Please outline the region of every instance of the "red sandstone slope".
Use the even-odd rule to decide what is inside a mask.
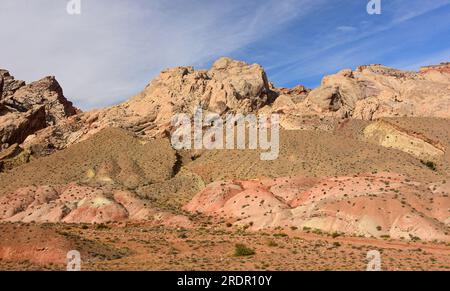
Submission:
[[[351,235],[371,237],[389,237],[397,239],[413,239],[449,241],[450,186],[446,183],[428,185],[409,180],[405,176],[388,173],[381,173],[349,177],[317,178],[296,177],[292,178],[260,179],[245,181],[213,182],[198,194],[183,209],[192,212],[199,212],[228,219],[236,224],[258,230],[269,228],[288,227],[315,229],[330,233],[336,232]]]

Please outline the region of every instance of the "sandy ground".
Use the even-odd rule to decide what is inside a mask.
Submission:
[[[228,227],[204,218],[197,218],[198,227],[191,229],[177,229],[145,224],[113,225],[65,225],[1,224],[0,261],[0,270],[64,270],[66,266],[65,252],[75,248],[81,252],[83,270],[366,270],[368,261],[367,253],[373,249],[381,252],[382,270],[450,270],[450,246],[442,243],[438,244],[419,242],[411,242],[325,235],[290,229],[259,232],[249,232]],[[255,255],[245,256],[235,256],[235,244],[243,244],[254,251]],[[43,241],[38,232],[44,232],[48,235],[53,233],[55,239]],[[12,237],[16,240],[13,245],[6,237]],[[8,229],[15,226],[16,231],[13,235]],[[7,248],[9,252],[9,257],[4,253]]]

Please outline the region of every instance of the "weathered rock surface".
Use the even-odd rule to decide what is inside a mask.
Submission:
[[[428,160],[433,160],[443,156],[446,150],[446,148],[438,141],[433,140],[421,134],[413,132],[409,132],[402,128],[386,121],[381,120],[370,124],[363,130],[364,138],[368,141],[386,147],[397,149],[405,152],[417,157],[418,158]]]
[[[36,135],[31,136],[24,144],[25,148],[36,148],[36,144],[44,148],[61,149],[83,140],[107,127],[120,127],[142,137],[149,138],[169,135],[171,130],[170,121],[175,113],[193,113],[193,109],[198,106],[210,111],[218,113],[232,112],[265,114],[276,113],[280,114],[281,126],[287,129],[294,130],[298,129],[311,130],[317,129],[328,130],[334,129],[340,119],[349,118],[372,120],[384,117],[437,117],[450,118],[450,79],[448,71],[448,64],[424,68],[419,72],[406,72],[379,65],[363,66],[354,71],[346,70],[324,78],[321,86],[311,91],[303,86],[298,86],[292,89],[276,88],[268,81],[266,74],[261,66],[248,64],[226,58],[221,58],[213,64],[210,70],[195,70],[191,67],[179,67],[162,71],[142,92],[123,103],[112,107],[77,115],[42,130]]]
[[[80,141],[107,127],[120,127],[143,137],[165,136],[170,129],[171,118],[177,113],[192,113],[196,107],[201,107],[206,110],[222,114],[229,111],[243,113],[255,112],[260,108],[273,100],[277,94],[271,90],[265,73],[261,66],[248,64],[226,58],[222,58],[215,62],[210,70],[203,70],[197,71],[190,67],[181,67],[164,70],[140,93],[124,103],[108,108],[85,113],[48,128],[28,140],[24,145],[29,148],[37,144],[47,144],[59,149]]]
[[[253,230],[294,227],[301,229],[316,229],[331,233],[336,232],[351,235],[360,235],[368,237],[389,237],[397,239],[449,240],[449,219],[448,212],[450,208],[449,190],[448,184],[428,185],[413,181],[404,176],[391,173],[380,173],[346,177],[323,178],[291,177],[273,179],[237,180],[225,182],[215,182],[199,193],[183,209],[192,212],[198,212],[227,219],[237,225],[248,227]]]
[[[435,72],[440,73],[450,74],[450,62],[446,62],[438,65],[434,65],[426,66],[421,68],[420,71],[422,74],[435,73]]]
[[[74,115],[79,111],[64,97],[62,89],[54,77],[47,77],[27,85],[22,81],[15,80],[8,71],[0,70],[0,151],[8,148],[14,144],[20,144],[30,135],[48,126],[57,124],[68,117]]]
[[[100,188],[95,188],[77,185],[76,183],[72,183],[65,186],[32,186],[19,189],[10,194],[0,197],[0,221],[13,222],[49,222],[54,223],[58,222],[75,223],[97,223],[131,221],[157,221],[168,225],[173,224],[184,226],[190,225],[188,218],[181,216],[176,216],[168,213],[157,211],[150,207],[149,203],[140,199],[131,193],[126,191],[110,191]]]
[[[9,72],[5,70],[1,69],[0,70],[0,100],[1,100],[13,94],[17,90],[25,85],[25,81],[15,80],[13,76],[11,76]]]
[[[348,117],[367,120],[377,119],[383,117],[437,117],[450,118],[450,83],[449,64],[444,64],[438,67],[431,67],[420,72],[409,72],[394,69],[380,65],[361,66],[356,71],[344,70],[334,75],[323,78],[321,86],[313,90],[302,104],[295,109],[300,112],[314,112],[319,115],[332,116],[343,119]]]

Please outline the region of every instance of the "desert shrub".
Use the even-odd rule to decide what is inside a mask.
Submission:
[[[255,254],[255,251],[252,249],[243,244],[236,244],[235,247],[235,251],[234,255],[238,257],[245,256],[251,256]]]
[[[430,169],[430,170],[435,171],[437,170],[436,164],[434,162],[430,161],[425,161],[421,160],[421,163]]]
[[[411,240],[415,242],[418,241],[422,240],[421,239],[420,237],[412,235],[413,234],[409,234]]]
[[[285,237],[289,236],[285,233],[276,233],[272,235],[275,237]]]
[[[106,224],[102,223],[98,224],[95,225],[97,226],[95,226],[97,230],[102,230],[109,229],[109,228]]]
[[[340,236],[341,235],[337,232],[334,232],[331,234],[332,238],[336,238]]]
[[[274,247],[278,246],[278,244],[272,240],[268,241],[267,245],[270,247]]]

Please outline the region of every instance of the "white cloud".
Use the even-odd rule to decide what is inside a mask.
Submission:
[[[450,0],[444,0],[422,1],[414,1],[399,1],[387,2],[387,7],[393,14],[393,24],[396,24],[408,21],[415,18],[423,15],[431,11],[439,8],[446,5],[450,4]]]
[[[55,75],[64,88],[66,96],[84,109],[117,103],[142,89],[154,75],[164,68],[181,65],[203,65],[220,56],[229,54],[253,42],[269,36],[291,20],[314,9],[321,1],[293,0],[236,1],[198,0],[189,1],[175,0],[130,1],[108,0],[82,0],[82,15],[76,16],[67,14],[66,5],[68,1],[54,0],[2,0],[0,4],[0,38],[3,42],[0,46],[0,67],[10,70],[17,78],[31,81],[47,75]]]
[[[365,19],[355,26],[345,25],[337,26],[335,30],[328,31],[316,37],[314,42],[302,43],[297,49],[277,60],[268,67],[275,72],[271,77],[286,82],[290,82],[299,78],[308,78],[331,73],[347,67],[351,64],[363,65],[392,50],[397,47],[382,45],[385,33],[414,19],[441,7],[450,4],[450,0],[423,1],[419,0],[396,0],[394,1],[383,1],[382,17],[383,21],[376,22],[378,16],[365,15]],[[435,58],[428,59],[422,56],[422,62],[416,57],[413,62],[425,64],[432,64]],[[417,40],[424,35],[417,34]],[[398,68],[413,67],[405,65]],[[427,29],[435,29],[437,27],[427,27]],[[346,16],[344,21],[349,21]],[[402,46],[401,42],[396,46]]]

